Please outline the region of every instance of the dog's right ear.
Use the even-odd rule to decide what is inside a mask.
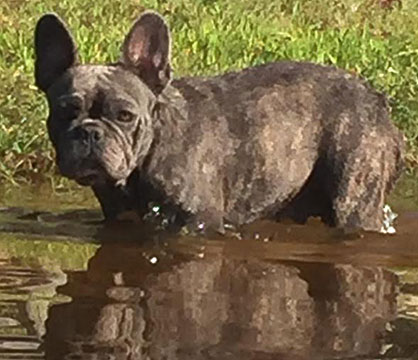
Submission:
[[[160,94],[170,80],[171,76],[170,57],[170,34],[169,29],[163,18],[157,13],[149,11],[141,16],[134,24],[125,39],[122,48],[122,56],[120,62],[140,77],[155,94]]]
[[[77,52],[75,44],[71,35],[62,21],[54,14],[45,14],[37,23],[35,31],[35,83],[42,91],[46,92],[53,82],[69,68],[73,66],[77,63]]]

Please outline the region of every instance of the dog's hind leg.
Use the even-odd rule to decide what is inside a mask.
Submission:
[[[336,227],[352,230],[360,229],[374,231],[380,231],[383,224],[383,209],[386,194],[391,190],[398,176],[401,165],[399,147],[395,144],[397,140],[374,133],[376,134],[363,134],[358,145],[352,152],[337,155],[333,162],[331,175],[335,185],[331,188],[332,200],[333,222]]]

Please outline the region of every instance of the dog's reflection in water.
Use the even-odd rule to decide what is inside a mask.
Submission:
[[[103,244],[91,261],[86,272],[70,273],[67,284],[59,291],[72,297],[72,302],[51,306],[44,345],[47,359],[275,359],[310,359],[316,356],[327,358],[357,356],[378,354],[386,323],[396,316],[397,276],[382,268],[312,263],[270,262],[253,259],[240,259],[225,255],[221,245],[217,251],[192,255],[174,255],[168,248],[161,247],[158,253],[135,245]]]

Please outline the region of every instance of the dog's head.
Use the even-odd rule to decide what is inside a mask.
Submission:
[[[124,40],[119,62],[112,65],[80,65],[78,61],[77,50],[71,35],[62,21],[55,14],[46,14],[38,21],[35,32],[35,76],[36,84],[47,96],[50,111],[47,123],[50,138],[56,151],[56,160],[61,173],[83,185],[94,185],[102,181],[123,182],[144,158],[150,147],[153,137],[152,113],[158,96],[170,80],[170,41],[169,30],[163,19],[157,13],[147,12],[136,21]]]

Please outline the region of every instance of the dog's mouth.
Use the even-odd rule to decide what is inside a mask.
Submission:
[[[62,175],[72,180],[76,181],[79,185],[86,186],[91,186],[96,185],[101,183],[112,182],[119,180],[121,180],[117,177],[113,177],[107,170],[105,166],[97,163],[93,166],[81,166],[65,171],[61,167],[60,171]]]
[[[88,153],[81,153],[75,152],[67,154],[62,152],[61,151],[57,157],[56,161],[61,174],[66,177],[75,181],[82,186],[91,186],[100,183],[116,181],[125,178],[125,163],[121,162],[123,166],[119,166],[119,158],[114,159],[110,157],[105,153],[101,153],[93,150]]]
[[[60,173],[64,176],[70,179],[75,181],[79,184],[83,186],[91,186],[100,182],[104,181],[105,178],[107,178],[106,173],[102,167],[95,163],[95,166],[91,166],[91,164],[88,164],[90,166],[86,166],[87,164],[79,164],[75,166],[62,166],[62,164],[59,164]]]

